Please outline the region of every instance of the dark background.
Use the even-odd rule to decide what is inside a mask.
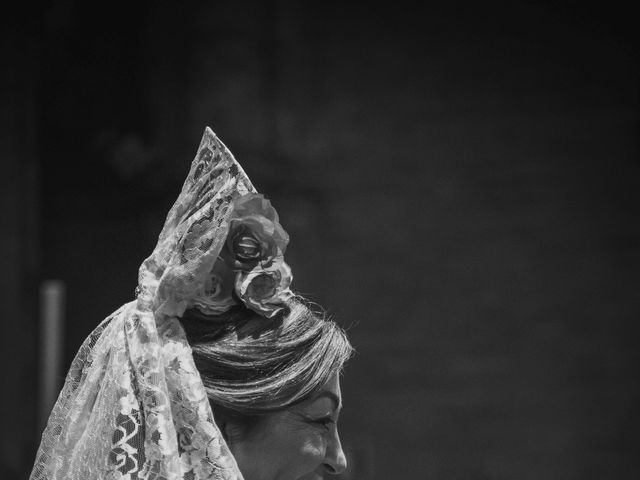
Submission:
[[[613,1],[596,7],[584,2],[440,3],[421,8],[395,1],[376,8],[373,3],[267,1],[187,2],[178,8],[149,3],[58,1],[3,11],[0,224],[3,391],[0,478],[25,478],[30,470],[41,427],[36,422],[38,285],[45,279],[62,279],[67,286],[66,368],[84,338],[102,318],[133,297],[138,265],[151,252],[167,211],[178,193],[205,126],[209,124],[235,154],[259,190],[270,196],[292,238],[287,257],[295,272],[294,288],[320,303],[348,330],[358,352],[343,378],[342,438],[351,466],[344,479],[578,479],[638,477],[638,356],[640,217],[638,54],[632,11]]]

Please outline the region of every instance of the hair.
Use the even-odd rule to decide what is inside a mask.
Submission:
[[[181,321],[193,353],[194,362],[200,374],[218,424],[231,422],[242,429],[246,433],[267,414],[285,409],[310,397],[335,373],[340,373],[345,363],[352,355],[353,349],[344,331],[323,313],[315,310],[300,296],[289,301],[287,310],[273,319],[265,318],[243,306],[239,306],[222,315],[214,317],[206,316],[195,309],[187,311]]]

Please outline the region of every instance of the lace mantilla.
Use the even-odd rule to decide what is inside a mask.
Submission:
[[[223,250],[232,221],[235,201],[241,197],[256,194],[255,189],[232,155],[211,130],[207,128],[180,195],[169,213],[155,249],[140,267],[137,300],[123,306],[102,322],[84,342],[74,360],[43,435],[30,480],[99,479],[233,480],[243,478],[214,420],[209,402],[179,319],[186,309],[204,302],[212,294],[211,273]],[[244,301],[249,308],[264,309],[265,317],[274,312],[275,299],[287,293],[291,275],[282,259],[285,241],[277,244],[267,262],[252,262],[249,268],[236,272],[237,295],[225,296],[226,303]],[[243,234],[235,242],[240,260],[253,260],[260,243]],[[229,308],[209,301],[209,308]],[[281,283],[269,284],[266,277],[277,279]],[[263,296],[252,297],[254,290]],[[255,277],[261,282],[251,283]]]

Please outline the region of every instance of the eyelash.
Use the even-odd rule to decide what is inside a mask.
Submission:
[[[317,424],[328,430],[330,425],[334,423],[333,419],[330,417],[324,417],[319,419],[313,420],[313,423]]]

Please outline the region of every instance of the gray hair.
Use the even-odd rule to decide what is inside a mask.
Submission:
[[[344,331],[324,314],[311,308],[310,304],[299,296],[289,301],[288,312],[273,319],[267,319],[243,307],[238,307],[219,317],[206,317],[194,310],[188,311],[181,321],[192,349],[195,363],[207,392],[217,421],[229,421],[250,428],[265,414],[281,410],[307,399],[335,373],[339,373],[352,354],[353,349]]]

